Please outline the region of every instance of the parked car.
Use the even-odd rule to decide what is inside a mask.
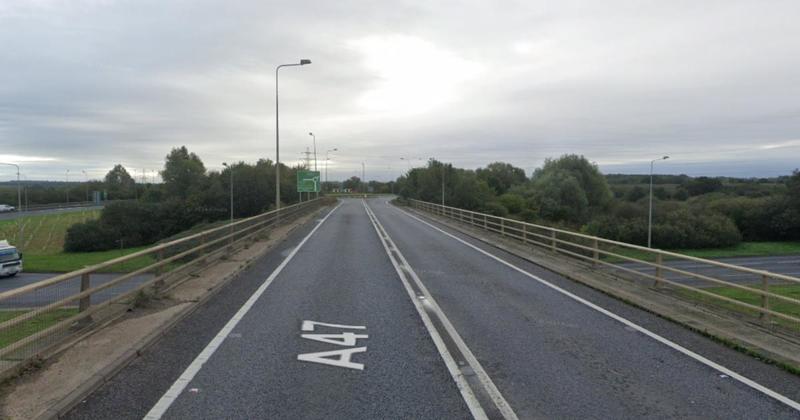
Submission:
[[[11,212],[15,211],[15,207],[13,206],[8,205],[4,204],[0,204],[0,213],[5,212]]]

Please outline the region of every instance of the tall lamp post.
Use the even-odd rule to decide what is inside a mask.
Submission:
[[[314,163],[314,171],[318,171],[317,164],[316,141],[315,136],[313,132],[309,132],[309,135],[312,136],[313,142]],[[318,190],[315,193],[315,197],[318,198],[319,194]]]
[[[279,70],[284,67],[301,66],[311,64],[311,60],[307,59],[301,59],[299,63],[281,64],[276,67],[275,75],[276,79],[275,94],[276,106],[275,110],[276,118],[276,210],[280,209],[280,171],[279,148]]]
[[[670,156],[663,156],[663,157],[656,159],[650,161],[650,165],[649,200],[648,228],[648,248],[652,248],[652,225],[653,203],[653,174],[654,162],[668,159]]]
[[[225,162],[222,162],[224,167],[228,168],[230,175],[230,221],[231,225],[233,224],[234,214],[234,203],[233,199],[234,195],[233,172],[233,168]]]
[[[329,153],[333,151],[338,151],[338,148],[333,148],[335,149],[326,150],[325,169],[325,183],[327,186],[328,182],[328,167]]]
[[[15,166],[17,173],[17,183],[18,201],[17,212],[19,215],[19,219],[18,223],[19,227],[18,242],[17,246],[18,250],[22,250],[23,234],[23,226],[21,218],[22,206],[21,182],[20,179],[20,169],[19,165],[11,163],[4,163],[0,162],[1,165]]]
[[[84,170],[80,171],[84,174],[85,182],[85,193],[87,203],[89,200],[89,184],[88,175],[86,171]]]
[[[66,201],[67,205],[68,205],[70,201],[69,198],[69,169],[67,169],[66,172]]]

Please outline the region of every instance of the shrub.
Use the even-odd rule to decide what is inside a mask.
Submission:
[[[512,214],[517,214],[521,212],[525,207],[526,203],[524,198],[516,194],[507,193],[500,196],[497,200]]]
[[[731,219],[720,214],[698,214],[691,211],[686,207],[669,213],[659,219],[653,224],[652,237],[654,247],[670,249],[691,248],[707,248],[732,246],[741,242],[742,236],[736,226]],[[586,226],[585,230],[591,234],[613,240],[640,245],[647,245],[647,219],[640,217],[629,219],[612,216],[599,216]]]
[[[98,220],[89,220],[89,221],[75,224],[68,229],[63,249],[67,252],[78,252],[99,251],[111,249],[115,247],[117,238],[115,238],[114,232],[103,224]]]
[[[505,206],[498,202],[489,202],[485,204],[483,211],[488,214],[500,217],[505,217],[508,215],[508,211]]]

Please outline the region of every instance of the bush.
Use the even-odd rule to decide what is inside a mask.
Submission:
[[[501,217],[505,217],[508,215],[508,211],[505,206],[498,202],[489,202],[484,205],[483,212],[496,216]]]
[[[734,246],[741,242],[742,236],[736,226],[731,219],[720,214],[698,214],[690,211],[687,207],[670,213],[656,221],[653,225],[652,235],[653,247],[669,249],[694,248],[708,248]],[[613,216],[599,216],[586,226],[586,231],[594,235],[613,240],[645,246],[647,242],[647,220],[643,218],[626,219]]]
[[[75,224],[68,229],[63,249],[67,252],[81,252],[100,251],[115,248],[116,240],[114,233],[98,220],[90,220],[86,222]]]
[[[517,214],[521,212],[525,207],[526,203],[524,198],[516,194],[507,193],[500,196],[497,200],[512,214]]]

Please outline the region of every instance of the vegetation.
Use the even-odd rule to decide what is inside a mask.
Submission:
[[[235,217],[247,217],[269,210],[275,203],[275,176],[276,166],[269,160],[260,160],[253,165],[241,162],[230,165],[223,172],[207,171],[200,157],[183,146],[172,150],[166,157],[164,168],[160,173],[164,182],[159,187],[145,190],[140,200],[115,202],[107,205],[98,219],[76,224],[69,229],[64,244],[64,250],[68,252],[89,252],[110,250],[122,247],[137,247],[151,244],[203,223],[209,223],[229,217],[230,171],[233,171],[237,193],[234,197]],[[281,198],[287,203],[297,202],[299,197],[295,187],[297,168],[281,167]],[[107,182],[114,181],[122,192],[129,185],[124,168],[117,166],[106,177]]]
[[[10,330],[6,330],[3,334],[0,334],[0,348],[4,348],[10,344],[36,333],[76,314],[78,309],[58,309],[56,310],[47,312],[24,322]],[[28,312],[24,310],[2,310],[0,313],[0,322],[4,322]]]
[[[583,156],[566,155],[556,159],[549,159],[528,178],[524,176],[524,171],[506,163],[496,162],[475,171],[457,168],[434,160],[429,161],[427,167],[413,169],[397,180],[397,190],[402,197],[440,203],[444,179],[445,201],[448,205],[537,223],[562,227],[628,243],[647,245],[648,228],[649,176],[635,175],[604,175]],[[749,252],[762,253],[779,247],[747,245],[740,249],[742,243],[800,241],[800,171],[791,175],[772,179],[742,179],[657,175],[653,177],[654,191],[653,246],[664,249],[717,249],[716,255],[742,255]]]
[[[761,306],[761,295],[732,287],[711,287],[703,289],[705,291],[746,303],[757,306]],[[735,311],[748,313],[754,316],[758,316],[759,312],[755,310],[740,307],[734,304],[717,299],[689,290],[681,289],[679,293],[691,299],[728,308]],[[796,317],[800,317],[800,306],[792,303],[773,298],[770,298],[770,309],[774,311]],[[796,299],[800,299],[800,285],[796,284],[789,285],[778,285],[770,286],[770,292],[780,295],[790,297]],[[773,317],[772,321],[795,329],[800,328],[796,323]],[[757,285],[752,285],[752,287],[760,287]]]

